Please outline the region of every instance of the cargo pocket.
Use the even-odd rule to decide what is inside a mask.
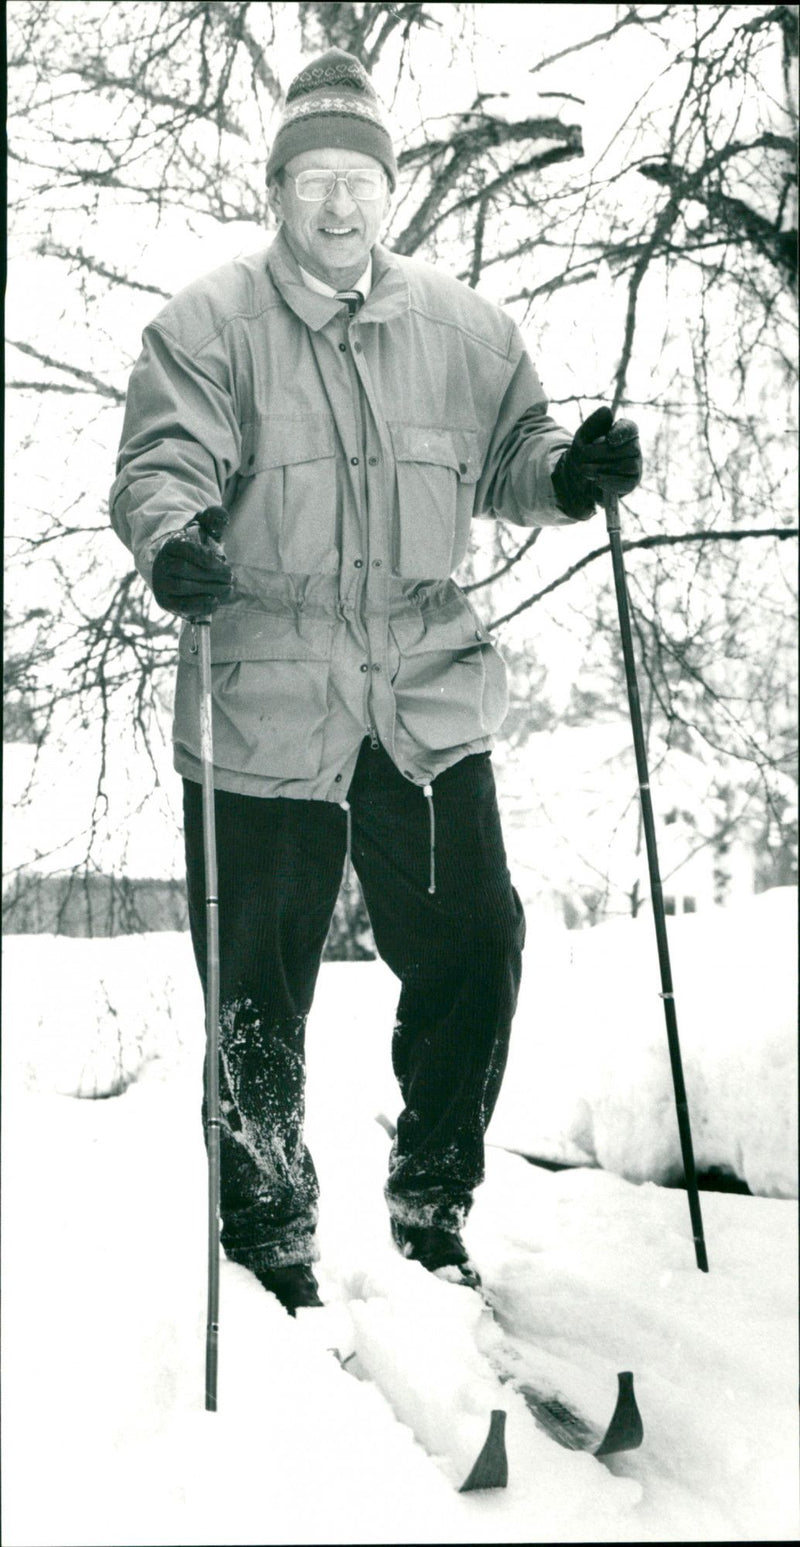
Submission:
[[[314,777],[321,767],[333,623],[290,613],[247,610],[235,604],[214,616],[211,634],[214,760],[217,768],[273,779],[302,779]],[[181,634],[175,704],[175,741],[195,758],[200,759],[199,722],[199,674],[197,656],[192,651],[192,631],[188,626]]]
[[[405,578],[429,579],[448,578],[464,557],[474,508],[475,488],[481,470],[477,434],[467,430],[434,429],[420,426],[393,424],[389,426],[396,468],[396,488],[392,526],[394,573]]]
[[[328,418],[306,416],[290,417],[272,415],[242,425],[242,459],[237,488],[235,511],[228,547],[231,558],[253,563],[254,554],[260,555],[258,562],[266,568],[301,574],[333,572],[337,567],[337,487],[334,425]]]
[[[398,728],[415,743],[427,749],[441,751],[492,735],[502,724],[508,705],[505,665],[476,614],[459,592],[444,604],[401,613],[390,619],[390,631],[397,653],[393,682]]]

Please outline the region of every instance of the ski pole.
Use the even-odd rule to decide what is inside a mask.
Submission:
[[[216,1413],[219,1321],[220,1234],[220,1149],[219,1048],[220,972],[218,883],[216,846],[210,631],[210,615],[194,620],[198,633],[200,685],[200,733],[205,889],[206,946],[206,1061],[206,1141],[208,1176],[208,1247],[205,1376],[205,1410]],[[204,541],[219,541],[228,519],[225,507],[210,507],[198,513],[197,520]]]
[[[663,1001],[682,1158],[698,1269],[707,1273],[708,1266],[693,1149],[690,1119],[683,1072],[671,969],[647,759],[632,639],[629,604],[621,538],[618,496],[604,493],[604,504],[613,568],[631,723],[636,762],[650,882],[653,917],[657,944]]]
[[[214,795],[210,642],[210,618],[198,620],[200,681],[200,724],[206,920],[206,1141],[208,1168],[208,1256],[205,1379],[205,1409],[216,1413],[219,1316],[220,1131],[219,1102],[219,1015],[220,981],[218,891]]]

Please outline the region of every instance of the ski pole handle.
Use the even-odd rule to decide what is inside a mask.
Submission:
[[[195,519],[206,543],[211,540],[220,543],[222,535],[229,521],[228,511],[223,506],[210,506],[197,513]]]
[[[197,513],[193,519],[199,529],[203,546],[210,547],[212,543],[219,545],[225,528],[229,520],[228,512],[221,506],[210,506]],[[203,624],[208,628],[211,621],[211,613],[207,613],[191,620],[195,626]],[[210,691],[210,669],[207,677]],[[224,559],[224,554],[220,548],[220,554]],[[202,659],[201,661],[201,683],[202,681]]]

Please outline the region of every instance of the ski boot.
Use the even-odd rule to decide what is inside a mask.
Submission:
[[[294,1316],[298,1309],[323,1306],[317,1281],[311,1266],[305,1263],[298,1263],[273,1268],[253,1270],[261,1285],[269,1292],[273,1293],[290,1315]]]
[[[426,1270],[470,1288],[477,1289],[481,1284],[480,1275],[471,1260],[458,1231],[434,1226],[417,1226],[407,1225],[393,1219],[391,1223],[392,1238],[403,1256],[421,1263]]]

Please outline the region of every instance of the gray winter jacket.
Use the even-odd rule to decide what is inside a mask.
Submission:
[[[236,601],[215,613],[211,629],[216,783],[222,789],[257,795],[342,800],[365,734],[379,738],[403,774],[422,786],[467,753],[487,749],[506,712],[505,667],[471,604],[450,577],[465,555],[472,517],[483,514],[530,526],[569,523],[556,504],[549,473],[572,437],[549,418],[542,389],[514,321],[469,288],[422,263],[374,249],[372,291],[352,321],[342,303],[308,289],[281,233],[268,251],[229,264],[178,293],[145,331],[142,352],[131,376],[111,507],[112,523],[149,583],[156,548],[200,509],[222,502],[231,514],[224,545],[236,579]],[[180,636],[174,722],[175,767],[186,776],[200,778],[198,672],[190,624]]]

